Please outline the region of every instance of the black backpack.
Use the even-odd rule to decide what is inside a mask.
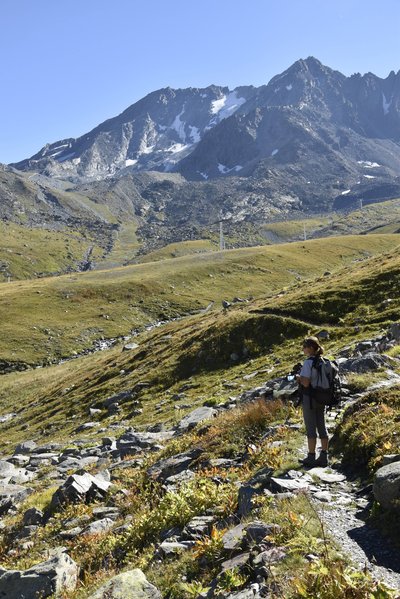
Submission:
[[[312,368],[317,370],[317,383],[310,387],[310,395],[316,402],[329,408],[329,409],[340,404],[342,398],[341,385],[339,374],[338,362],[317,356],[313,361]]]

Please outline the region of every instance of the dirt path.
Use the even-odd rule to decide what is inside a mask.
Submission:
[[[369,571],[375,579],[383,581],[387,586],[400,591],[400,549],[396,547],[375,528],[366,521],[370,505],[368,499],[361,494],[359,486],[348,479],[338,463],[332,468],[314,468],[310,470],[303,476],[310,477],[312,501],[327,531],[340,549],[352,562],[357,569]],[[337,413],[327,418],[328,431],[332,434],[336,424]],[[382,386],[391,386],[400,382],[393,379],[389,382],[382,383]],[[301,450],[302,455],[306,450],[306,443]]]

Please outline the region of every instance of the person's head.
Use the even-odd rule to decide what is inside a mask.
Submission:
[[[320,356],[323,354],[324,350],[319,341],[317,337],[308,337],[304,339],[303,344],[303,350],[306,355],[311,356]]]

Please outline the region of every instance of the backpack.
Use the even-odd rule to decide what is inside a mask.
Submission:
[[[310,387],[310,395],[316,402],[329,408],[329,409],[337,405],[341,402],[341,384],[339,374],[339,368],[336,361],[320,357],[315,357],[312,366],[317,372],[317,383]]]

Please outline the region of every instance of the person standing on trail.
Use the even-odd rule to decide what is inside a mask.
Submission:
[[[299,384],[302,400],[303,415],[306,429],[308,449],[308,455],[300,461],[304,466],[320,466],[324,467],[328,466],[328,435],[325,420],[325,406],[317,402],[312,396],[312,388],[317,385],[318,372],[314,366],[315,360],[322,356],[324,351],[317,337],[309,337],[303,340],[303,351],[306,357],[300,372],[296,377]],[[319,456],[316,460],[317,430],[321,443],[321,451]]]

